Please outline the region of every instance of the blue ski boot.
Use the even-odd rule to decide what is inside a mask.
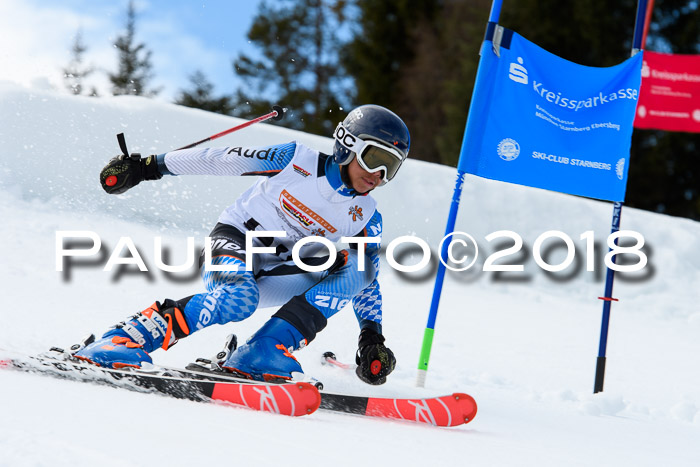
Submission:
[[[144,363],[152,364],[152,358],[144,351],[143,346],[132,341],[130,338],[116,335],[110,337],[106,335],[101,338],[94,341],[94,335],[90,336],[93,342],[86,341],[84,347],[73,354],[73,357],[92,364],[98,366],[117,369],[130,367],[141,368]]]
[[[72,355],[76,358],[100,366],[110,368],[121,368],[130,367],[141,368],[143,363],[152,364],[152,360],[149,353],[158,348],[166,350],[181,338],[189,335],[190,331],[179,303],[167,298],[163,303],[157,302],[125,322],[120,323],[93,342],[86,341],[86,345],[81,348]]]
[[[295,372],[303,374],[302,366],[290,352],[305,347],[307,341],[297,329],[284,319],[272,317],[244,344],[231,353],[221,365],[223,369],[230,371],[246,378],[262,381],[268,381],[291,380]]]

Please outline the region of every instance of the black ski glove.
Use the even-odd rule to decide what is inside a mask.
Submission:
[[[157,180],[163,177],[157,166],[156,156],[152,155],[146,158],[141,158],[140,154],[133,153],[129,156],[123,155],[117,156],[110,160],[100,173],[100,182],[103,189],[110,194],[121,194],[145,180]]]
[[[395,368],[396,360],[392,351],[383,344],[385,340],[384,336],[369,328],[365,328],[360,333],[356,358],[357,367],[355,372],[359,378],[366,383],[373,385],[379,385],[386,383],[386,376],[390,374]]]

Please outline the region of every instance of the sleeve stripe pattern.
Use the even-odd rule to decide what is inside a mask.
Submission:
[[[268,170],[270,171],[265,171],[247,172],[240,175],[247,176],[253,176],[257,175],[264,176],[273,176],[281,172],[281,170]]]
[[[295,142],[265,147],[252,148],[238,147],[212,148],[195,148],[171,152],[165,155],[165,163],[169,171],[174,174],[237,176],[249,173],[259,172],[280,171],[289,163],[294,156],[296,146]]]

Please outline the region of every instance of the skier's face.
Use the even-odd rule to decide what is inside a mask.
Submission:
[[[382,171],[371,173],[363,169],[354,157],[347,168],[348,177],[352,188],[359,193],[366,193],[377,187],[382,181]]]

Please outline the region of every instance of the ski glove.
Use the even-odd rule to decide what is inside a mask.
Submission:
[[[100,173],[100,182],[103,189],[110,194],[121,194],[145,180],[157,180],[163,177],[157,166],[156,156],[152,155],[146,158],[141,158],[140,154],[133,153],[129,156],[123,155],[117,156],[110,160]]]
[[[390,374],[395,368],[396,360],[392,351],[383,344],[385,340],[384,336],[372,329],[366,328],[360,332],[356,362],[357,364],[356,373],[359,378],[366,383],[373,385],[378,385],[386,383],[386,376]]]

